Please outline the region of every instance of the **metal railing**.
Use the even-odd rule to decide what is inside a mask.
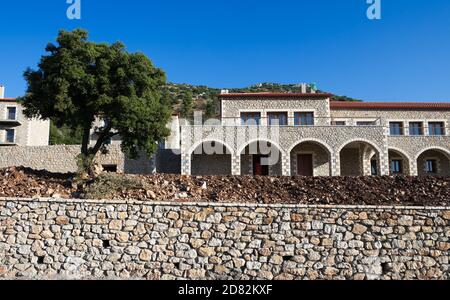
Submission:
[[[379,127],[383,126],[382,119],[378,117],[350,118],[317,117],[311,118],[286,117],[280,119],[268,117],[253,118],[231,117],[223,117],[221,118],[209,119],[205,120],[201,118],[189,119],[182,119],[180,123],[183,126],[267,126],[290,127],[356,127]]]

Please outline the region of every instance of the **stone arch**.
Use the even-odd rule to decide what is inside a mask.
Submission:
[[[219,139],[204,139],[206,140],[202,140],[196,143],[188,150],[188,154],[193,154],[193,153],[198,147],[203,145],[207,143],[218,143],[224,146],[230,154],[234,155],[234,152],[233,147],[232,147],[223,141]]]
[[[345,144],[338,148],[337,155],[339,155],[340,169],[341,176],[361,176],[380,175],[384,173],[382,165],[382,158],[384,155],[379,147],[371,141],[364,139],[354,139],[346,142]]]
[[[389,147],[388,150],[389,161],[390,169],[390,175],[412,175],[411,165],[412,161],[410,156],[405,152],[402,150],[398,148],[393,147]],[[395,173],[394,170],[394,160],[401,160],[400,169],[400,173]]]
[[[237,155],[242,154],[243,151],[249,146],[255,143],[264,142],[268,143],[274,146],[283,154],[284,154],[283,148],[277,143],[269,139],[261,138],[256,138],[258,139],[253,139],[249,141],[239,148],[238,147],[238,151],[236,153]]]
[[[442,147],[436,146],[432,146],[421,150],[419,154],[416,157],[415,161],[417,165],[418,176],[450,176],[450,151]]]
[[[240,171],[241,175],[253,175],[276,176],[283,176],[283,165],[286,158],[285,153],[279,144],[267,139],[261,139],[254,139],[248,142],[238,149],[237,154],[240,158]]]
[[[232,175],[232,164],[234,153],[233,149],[228,145],[222,141],[213,139],[206,139],[197,143],[189,150],[189,154],[191,162],[191,170],[190,174],[196,176],[221,175]],[[204,148],[206,144],[208,147]]]
[[[334,150],[324,141],[317,139],[302,139],[289,148],[288,155],[290,155],[290,170],[292,175],[303,176],[332,176],[334,172],[333,169],[333,164]]]

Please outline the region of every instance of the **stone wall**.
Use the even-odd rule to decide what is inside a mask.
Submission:
[[[0,204],[0,278],[136,278],[159,279],[421,279],[449,279],[449,264],[450,208],[366,207],[277,205],[187,204],[106,201],[1,199]]]
[[[51,172],[64,173],[69,173],[76,172],[77,168],[76,158],[80,152],[80,146],[70,146],[63,145],[59,146],[22,147],[10,146],[12,147],[0,147],[0,168],[24,166],[38,170],[46,170]],[[117,172],[135,174],[133,173],[151,174],[154,170],[154,162],[143,155],[137,160],[128,159],[123,153],[118,145],[108,146],[108,153],[97,156],[97,163],[104,165],[113,165],[117,166]]]

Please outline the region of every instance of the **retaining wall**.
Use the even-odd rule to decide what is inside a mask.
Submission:
[[[450,208],[308,206],[284,205],[188,204],[109,201],[64,200],[52,199],[1,199],[0,204],[0,278],[77,278],[219,279],[449,279],[449,264]]]

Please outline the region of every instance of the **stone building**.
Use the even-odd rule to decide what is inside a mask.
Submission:
[[[5,98],[5,88],[0,85],[0,146],[20,146],[24,147],[29,146],[45,146],[49,144],[49,136],[50,122],[37,119],[28,119],[23,113],[23,108],[14,98]]]
[[[322,93],[245,93],[231,94],[224,90],[219,97],[221,105],[220,120],[194,120],[195,124],[182,123],[180,127],[181,151],[181,173],[188,175],[211,175],[215,174],[289,176],[299,175],[308,176],[345,176],[403,174],[408,175],[431,175],[450,176],[450,103],[386,103],[364,102],[339,102],[331,100],[331,95]]]

